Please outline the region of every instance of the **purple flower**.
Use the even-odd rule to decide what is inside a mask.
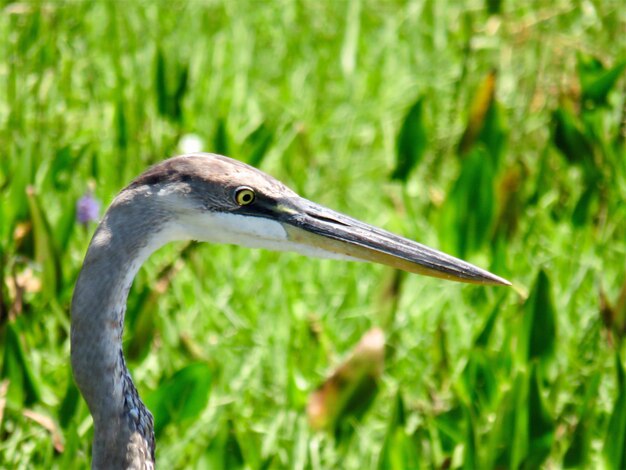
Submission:
[[[80,198],[77,202],[76,207],[76,218],[77,222],[86,226],[90,221],[97,221],[99,217],[100,207],[100,202],[94,198],[90,191],[88,192]]]

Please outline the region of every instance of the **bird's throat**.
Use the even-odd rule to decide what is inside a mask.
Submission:
[[[134,278],[141,265],[150,254],[168,241],[169,237],[157,228],[164,222],[163,214],[147,211],[135,212],[133,205],[115,200],[99,226],[91,242],[73,294],[71,317],[71,359],[74,378],[94,418],[93,468],[149,468],[154,462],[154,441],[152,417],[140,400],[125,363],[122,351],[122,336],[127,297]],[[142,466],[133,467],[137,462]]]

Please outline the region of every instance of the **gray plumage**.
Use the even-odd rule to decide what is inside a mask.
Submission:
[[[244,164],[219,155],[199,154],[172,158],[150,168],[137,178],[115,198],[99,225],[90,244],[75,289],[72,302],[71,347],[71,361],[75,380],[94,418],[93,468],[122,468],[137,469],[152,468],[154,464],[154,447],[153,418],[140,399],[126,366],[122,352],[122,336],[127,296],[136,273],[147,257],[156,249],[169,241],[195,238],[192,228],[185,233],[176,222],[182,217],[214,211],[229,212],[241,208],[233,201],[232,192],[242,184],[254,185],[256,190],[268,197],[296,195],[275,179]]]
[[[88,249],[73,295],[71,313],[71,361],[75,380],[93,416],[94,430],[92,468],[150,469],[154,467],[155,447],[152,416],[141,401],[127,369],[122,351],[122,336],[127,296],[136,273],[147,257],[162,245],[175,240],[195,240],[237,244],[279,250],[292,250],[307,255],[382,263],[412,272],[472,283],[508,285],[508,281],[450,256],[322,207],[302,198],[274,178],[240,162],[219,155],[196,154],[169,159],[149,169],[137,178],[115,198],[96,230]],[[243,200],[238,197],[242,189],[248,195]]]
[[[132,202],[150,194],[148,189],[123,191],[113,203],[98,228],[85,258],[84,265],[77,282],[72,303],[71,358],[75,379],[88,405],[94,420],[93,468],[126,468],[139,469],[150,468],[154,460],[154,438],[152,417],[140,400],[127,370],[122,352],[122,335],[127,296],[134,276],[147,254],[143,254],[149,242],[146,235],[162,227],[169,215],[159,207],[152,207],[151,198],[141,199],[147,202],[143,207]]]

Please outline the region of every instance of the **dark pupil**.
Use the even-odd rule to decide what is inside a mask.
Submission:
[[[242,201],[245,202],[250,202],[252,197],[249,193],[244,193],[242,196]]]

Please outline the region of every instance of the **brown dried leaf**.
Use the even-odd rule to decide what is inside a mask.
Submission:
[[[29,409],[25,409],[21,412],[26,418],[30,419],[40,425],[48,431],[49,431],[52,437],[53,446],[57,452],[62,453],[64,450],[64,446],[62,441],[62,437],[60,432],[54,421],[49,417],[48,417]]]
[[[0,424],[2,423],[4,410],[6,406],[6,396],[7,394],[10,381],[6,379],[1,382],[0,383]]]
[[[332,429],[335,425],[349,409],[353,408],[356,402],[363,399],[363,389],[358,387],[369,381],[376,382],[382,373],[384,365],[385,343],[385,337],[383,331],[379,328],[373,328],[366,333],[345,361],[338,366],[335,370],[317,390],[313,392],[309,398],[307,409],[310,426],[315,429]],[[367,386],[364,393],[374,392],[371,387]]]
[[[599,297],[600,315],[604,325],[607,329],[611,330],[613,325],[615,314],[613,309],[602,286],[599,286]]]
[[[496,70],[491,70],[479,86],[472,100],[468,118],[468,123],[459,143],[458,149],[459,155],[465,155],[472,147],[484,126],[486,116],[494,100],[495,95],[496,77]]]

